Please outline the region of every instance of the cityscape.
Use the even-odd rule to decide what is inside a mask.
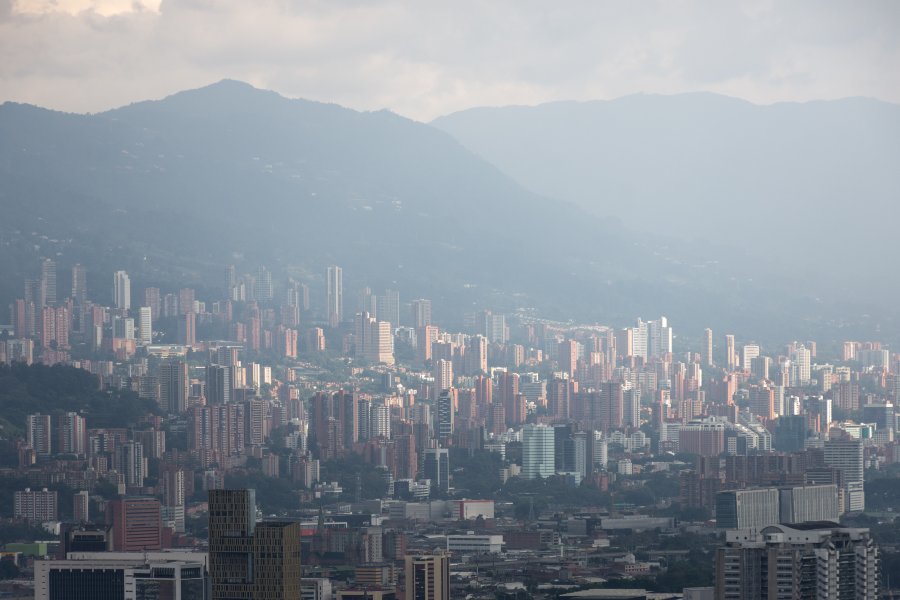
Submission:
[[[136,286],[125,269],[91,278],[90,266],[43,259],[12,305],[0,348],[4,411],[4,561],[14,576],[1,585],[14,598],[299,598],[329,600],[361,597],[423,599],[520,597],[603,598],[752,598],[778,590],[794,597],[879,598],[900,559],[889,544],[878,544],[871,528],[891,532],[899,461],[900,356],[876,341],[844,341],[839,348],[820,349],[812,339],[768,347],[706,328],[695,347],[682,347],[677,325],[662,317],[624,327],[552,322],[526,311],[507,315],[481,309],[464,315],[465,331],[446,330],[434,319],[431,299],[402,296],[399,290],[345,289],[343,268],[332,264],[308,283],[258,267],[249,272],[223,265],[218,295]],[[89,289],[87,282],[105,278],[108,290]]]
[[[900,1],[605,0],[453,2],[406,0],[0,0],[0,600],[892,600],[900,598],[900,283],[895,267],[900,201]]]

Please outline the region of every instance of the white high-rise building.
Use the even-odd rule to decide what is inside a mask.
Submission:
[[[335,327],[339,325],[343,319],[343,287],[342,268],[337,266],[330,266],[327,270],[327,314],[328,322],[331,327]]]
[[[791,354],[791,362],[793,367],[791,371],[791,386],[804,386],[809,385],[811,377],[811,353],[805,346],[799,345]]]
[[[148,345],[152,344],[152,311],[150,306],[142,306],[139,311],[138,342],[142,345]]]
[[[635,325],[632,329],[632,355],[646,360],[648,357],[648,324],[639,318],[638,318]]]
[[[555,445],[554,428],[543,424],[530,424],[524,426],[522,431],[523,457],[522,477],[526,479],[547,478],[555,473]]]
[[[864,482],[864,450],[861,440],[853,440],[837,439],[824,442],[824,457],[826,465],[841,470],[844,492],[844,507],[847,512],[855,512],[864,510],[865,505]]]
[[[712,329],[708,328],[704,330],[704,344],[702,350],[702,358],[704,366],[713,366],[713,334]]]
[[[356,355],[372,363],[394,365],[394,353],[393,334],[391,323],[387,321],[378,321],[367,312],[363,312],[356,315],[355,326],[355,333]]]
[[[138,442],[129,441],[121,446],[118,467],[127,485],[136,486],[142,486],[146,475],[146,463],[143,451],[143,445]]]
[[[50,456],[52,452],[52,440],[51,415],[35,414],[26,416],[26,423],[27,444],[32,448],[37,456]]]
[[[371,424],[370,437],[375,437],[390,438],[391,430],[390,407],[382,404],[377,404],[371,406]]]
[[[443,390],[448,389],[453,386],[453,381],[454,377],[453,370],[453,364],[451,360],[440,359],[434,362],[433,373],[435,384],[435,389],[439,392]]]
[[[668,326],[667,319],[664,316],[657,320],[646,323],[647,341],[647,354],[649,358],[658,358],[672,352],[672,329]]]
[[[131,297],[131,290],[130,279],[128,275],[123,269],[114,273],[113,291],[114,303],[116,308],[126,310],[130,309]]]
[[[741,366],[745,370],[750,370],[752,365],[752,360],[760,356],[760,347],[756,344],[747,344],[743,346]]]

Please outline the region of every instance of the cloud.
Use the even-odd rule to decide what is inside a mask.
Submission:
[[[229,77],[294,96],[335,102],[359,109],[389,109],[420,120],[476,105],[529,104],[553,100],[607,98],[638,92],[716,91],[763,103],[863,95],[900,102],[900,35],[900,4],[889,0],[860,3],[806,0],[784,3],[684,0],[540,2],[536,0],[440,3],[391,0],[354,1],[118,0],[0,0],[0,97],[72,111],[96,111]]]

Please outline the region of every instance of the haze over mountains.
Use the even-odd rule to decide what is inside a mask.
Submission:
[[[591,105],[562,104],[532,109],[474,110],[437,121],[487,161],[436,128],[385,112],[361,113],[333,105],[290,99],[237,82],[225,82],[95,115],[65,114],[19,104],[0,105],[0,245],[0,299],[5,303],[20,294],[19,283],[41,256],[54,255],[61,266],[80,261],[92,266],[90,286],[106,290],[112,270],[126,267],[138,285],[217,287],[226,263],[262,264],[316,281],[331,261],[345,267],[346,286],[398,287],[406,298],[425,295],[458,314],[464,309],[537,307],[542,315],[623,324],[636,317],[664,313],[685,329],[709,326],[800,337],[837,319],[850,295],[815,300],[822,291],[801,267],[835,231],[806,209],[796,211],[770,198],[751,202],[746,189],[769,171],[795,191],[803,182],[776,159],[789,160],[800,146],[772,142],[769,152],[759,145],[767,139],[750,125],[763,166],[745,170],[725,164],[732,113],[720,110],[718,124],[690,134],[689,121],[668,129],[666,106],[640,106],[660,99],[635,97],[636,107],[622,106],[629,118],[608,114],[589,127],[565,116]],[[868,241],[880,244],[896,207],[886,205],[891,178],[883,172],[891,140],[876,137],[866,151],[853,153],[853,172],[880,178],[861,187],[881,202]],[[686,114],[705,115],[727,99],[687,96],[672,100]],[[806,171],[834,187],[835,151],[820,148],[824,159]],[[740,247],[768,246],[779,259],[768,263],[731,250],[737,237]],[[845,225],[861,211],[835,205],[837,193],[816,204],[824,214],[846,209]],[[585,210],[566,200],[587,204],[587,198],[630,211]],[[856,329],[888,325],[886,320],[839,323]],[[807,215],[813,221],[785,232],[784,222]],[[884,105],[884,129],[892,132],[894,107]],[[687,153],[678,141],[689,135],[700,159]],[[786,306],[803,307],[804,320],[786,312]],[[730,217],[730,234],[712,230]],[[621,215],[625,226],[595,214]],[[858,315],[868,303],[855,298],[853,308]],[[686,197],[697,198],[702,208],[690,209]],[[823,147],[830,138],[824,133],[814,141]],[[640,124],[631,140],[629,125]],[[864,125],[882,123],[873,116]]]
[[[771,260],[771,267],[790,277],[811,276],[814,285],[845,298],[857,294],[896,294],[900,289],[900,277],[884,277],[879,261],[898,252],[894,223],[900,218],[900,106],[863,98],[763,106],[715,94],[697,93],[672,96],[636,95],[609,101],[551,103],[532,107],[475,108],[439,118],[432,123],[536,193],[574,202],[597,215],[618,217],[636,235],[650,237],[664,235],[731,246],[737,251]]]

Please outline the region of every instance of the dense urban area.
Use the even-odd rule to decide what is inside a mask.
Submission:
[[[405,297],[397,289],[345,289],[340,266],[321,266],[321,272],[306,280],[262,267],[222,267],[219,289],[165,288],[133,285],[128,272],[92,273],[90,265],[39,263],[0,324],[0,597],[55,600],[152,599],[491,600],[894,598],[900,592],[900,355],[875,339],[817,345],[815,340],[769,342],[768,346],[724,331],[679,332],[664,316],[631,324],[580,324],[545,320],[526,307],[504,314],[478,307],[436,306],[435,315],[457,312],[460,331],[445,330],[432,312],[432,299]]]

